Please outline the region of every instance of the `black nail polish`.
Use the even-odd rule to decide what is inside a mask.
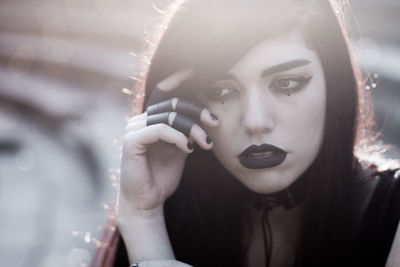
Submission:
[[[207,136],[206,139],[206,143],[209,144],[212,142],[211,138]]]
[[[218,118],[218,117],[212,113],[211,112],[211,116],[214,121],[219,119]]]
[[[188,149],[193,150],[194,147],[192,143],[189,142],[187,145]]]

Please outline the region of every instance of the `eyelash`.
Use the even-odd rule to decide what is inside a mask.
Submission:
[[[308,83],[311,80],[312,76],[308,77],[298,76],[283,76],[285,77],[280,77],[271,83],[268,88],[281,93],[289,96],[293,93],[299,91],[305,87]],[[214,86],[209,89],[206,94],[209,99],[213,101],[217,101],[223,104],[225,101],[239,93],[240,93],[239,89],[234,88],[229,86]],[[292,82],[296,82],[297,85],[284,88],[278,84],[281,82],[289,82],[288,86]],[[225,93],[222,91],[226,90]]]
[[[207,98],[213,101],[217,101],[222,103],[223,105],[225,101],[239,93],[239,91],[238,89],[227,86],[214,86],[209,89],[206,94]],[[222,91],[227,90],[224,92]]]
[[[269,87],[269,88],[288,95],[289,96],[293,93],[294,93],[304,88],[308,83],[311,80],[312,76],[308,77],[300,76],[284,76],[286,77],[281,77],[275,81],[273,81]],[[288,82],[288,87],[283,87],[279,86],[280,81],[281,82]],[[295,82],[298,83],[294,86],[289,86],[291,82]]]

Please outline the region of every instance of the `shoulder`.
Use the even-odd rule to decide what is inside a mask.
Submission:
[[[356,238],[355,242],[356,248],[354,256],[357,262],[367,264],[367,266],[383,266],[387,260],[390,252],[392,259],[400,256],[400,252],[397,252],[399,247],[395,247],[400,241],[400,233],[396,233],[400,219],[400,177],[399,179],[400,172],[398,169],[379,171],[370,168],[367,178],[363,181],[355,185],[356,198],[362,197],[362,201],[360,202],[363,206],[363,211],[357,223]]]
[[[375,207],[375,210],[378,210],[376,202],[380,202],[379,214],[385,218],[388,222],[386,224],[387,229],[392,235],[386,238],[391,241],[391,244],[389,253],[386,264],[387,267],[398,266],[400,265],[400,196],[400,170],[399,169],[395,170],[390,170],[383,172],[379,174],[380,178],[379,187],[377,187],[376,200],[372,203]]]
[[[378,182],[374,190],[374,193],[370,205],[373,205],[373,207],[378,208],[377,205],[381,209],[386,209],[386,211],[400,211],[400,209],[396,209],[396,207],[400,207],[400,169],[393,169],[391,170],[387,170],[374,173],[374,178],[378,180]]]
[[[400,169],[393,169],[379,170],[374,166],[364,167],[360,165],[355,170],[353,174],[353,185],[352,192],[354,208],[353,215],[356,221],[360,222],[361,219],[367,215],[365,214],[372,210],[376,212],[379,210],[382,212],[388,212],[390,210],[396,211],[396,209],[392,209],[392,206],[400,202]]]
[[[400,223],[397,228],[397,229],[394,240],[392,244],[390,252],[385,266],[387,267],[391,267],[400,266]]]
[[[400,218],[400,169],[389,169],[391,170],[380,171],[372,170],[369,177],[368,182],[365,183],[364,187],[369,197],[365,206],[363,217],[363,221],[370,220],[374,218],[382,222],[384,221],[393,223],[396,222],[396,227],[398,221]]]

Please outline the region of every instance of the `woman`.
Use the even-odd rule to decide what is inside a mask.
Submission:
[[[342,22],[345,10],[333,2],[305,0],[195,1],[173,3],[166,17],[167,27],[156,33],[150,51],[151,64],[146,70],[144,89],[146,97],[143,112],[129,119],[124,138],[118,217],[119,228],[132,266],[188,266],[311,266],[383,266],[390,255],[388,265],[400,253],[392,245],[400,215],[399,182],[393,179],[394,171],[378,172],[374,169],[362,167],[353,148],[367,136],[371,117],[362,105],[361,78],[348,50],[346,35]]]

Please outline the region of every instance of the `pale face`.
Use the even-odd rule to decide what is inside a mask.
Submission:
[[[326,88],[323,71],[319,58],[315,52],[307,48],[302,37],[297,33],[292,33],[273,39],[269,39],[253,47],[228,72],[226,76],[215,82],[213,86],[205,90],[201,96],[201,102],[217,115],[221,123],[218,128],[205,128],[214,143],[213,152],[223,166],[250,190],[261,193],[272,193],[282,190],[292,184],[313,162],[319,151],[323,137],[326,102]]]

